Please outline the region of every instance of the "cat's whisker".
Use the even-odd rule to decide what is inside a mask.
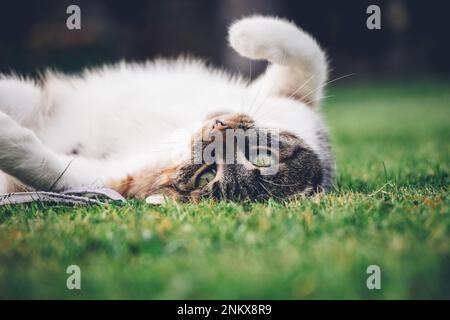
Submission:
[[[302,89],[314,78],[314,75],[310,75],[312,76],[310,77],[297,89],[290,95],[289,94],[288,98],[292,98],[293,97]]]
[[[271,108],[262,113],[254,114],[254,116],[258,116],[259,119],[264,120],[270,120],[270,118],[275,112],[279,111],[276,107],[275,108]]]
[[[49,189],[49,191],[52,191],[53,189],[62,178],[69,168],[74,160],[75,159],[71,159],[67,165],[58,177],[52,184]]]
[[[246,84],[247,89],[248,88],[252,82],[253,81],[252,78],[252,67],[251,60],[249,60],[249,66],[250,72],[249,79]],[[247,95],[243,95],[242,100],[242,107],[245,108],[246,101],[247,99]]]
[[[262,102],[256,107],[257,108],[251,111],[253,112],[248,114],[251,116],[255,116],[259,113],[258,112],[261,108],[267,101],[270,97],[270,96],[268,93],[262,100]]]
[[[275,199],[278,199],[283,200],[283,198],[276,195],[275,195],[264,186],[263,183],[262,184],[259,180],[258,182],[259,184],[270,196],[271,197]]]
[[[312,76],[310,77],[301,85],[290,95],[287,98],[289,99],[295,96],[295,94],[305,87],[314,77],[314,75],[310,75]],[[267,101],[269,97],[269,95],[257,109],[257,111],[261,110],[261,109],[263,106]],[[273,109],[274,110],[276,107],[273,108]],[[257,114],[257,113],[258,112],[254,113]],[[269,113],[272,114],[272,112]],[[264,117],[264,114],[263,115]]]
[[[94,179],[90,185],[90,188],[94,188],[100,185],[103,186],[107,185],[106,184],[102,178],[101,177],[97,177],[95,180]]]
[[[243,74],[238,65],[236,65],[236,67],[238,71],[238,76],[240,81],[242,80],[245,84],[246,88],[250,84],[252,80],[251,77],[251,71],[250,74],[250,79],[246,79]],[[245,99],[246,95],[242,95],[241,102],[241,107],[244,107],[245,105]],[[251,60],[250,62],[250,71],[251,69]]]
[[[303,98],[305,98],[311,94],[329,84],[348,77],[354,75],[355,75],[355,73],[351,73],[331,80],[319,86],[305,95],[304,95],[298,99],[301,101],[305,99]],[[316,99],[311,100],[309,103],[311,103],[323,100],[325,98],[329,97],[331,96],[327,96],[323,97],[320,97]],[[267,116],[269,116],[274,112],[276,111],[277,106],[271,107],[273,111],[269,111]],[[294,93],[289,96],[288,97],[288,98],[292,98],[299,90],[298,88]],[[263,114],[259,116],[265,117],[266,115],[267,114]],[[309,82],[311,78],[310,78],[306,81]],[[301,86],[304,87],[304,86],[305,85]]]
[[[312,101],[308,101],[311,103],[320,101],[330,98],[335,97],[335,95],[329,95],[327,96],[319,97],[319,98],[311,100]]]
[[[260,84],[256,94],[252,102],[252,103],[247,111],[247,112],[249,115],[252,114],[253,105],[254,105],[258,98],[263,88],[266,87],[267,82],[269,78],[270,77],[264,77],[264,78],[261,82],[260,80]]]
[[[297,186],[302,184],[303,183],[287,184],[278,184],[268,180],[262,178],[260,179],[267,183],[277,186],[284,187],[292,187]]]
[[[279,111],[275,108],[271,108],[271,109],[262,114],[258,115],[261,120],[266,120],[270,119],[271,116],[277,111]],[[326,96],[320,97],[316,99],[310,101],[310,103],[321,101],[332,97],[335,97],[335,95],[330,95]]]
[[[346,78],[350,76],[355,75],[355,73],[352,73],[345,75],[331,80],[324,83],[312,90],[308,93],[299,98],[301,99],[299,100],[303,100],[307,97],[313,93],[329,84],[342,79]]]
[[[311,75],[305,82],[290,95],[289,96],[288,98],[292,98],[295,94],[306,86],[314,77],[314,75]],[[257,110],[259,109],[266,103],[267,99],[265,99],[257,109]],[[286,57],[282,57],[285,59],[286,59]]]

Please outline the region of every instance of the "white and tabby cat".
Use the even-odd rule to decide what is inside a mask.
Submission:
[[[242,56],[256,60],[266,60],[270,62],[266,72],[253,82],[205,66],[202,62],[183,59],[172,61],[159,60],[142,64],[121,63],[92,70],[87,70],[75,77],[49,72],[38,81],[3,75],[0,80],[0,193],[18,191],[26,188],[57,191],[75,187],[112,187],[128,197],[144,198],[162,194],[175,199],[194,201],[206,196],[221,199],[265,199],[270,197],[287,198],[326,189],[330,186],[333,172],[333,164],[325,128],[317,110],[327,77],[327,61],[324,53],[312,37],[288,21],[270,17],[252,16],[235,22],[229,29],[229,44]],[[258,164],[193,164],[190,160],[192,137],[206,128],[278,129],[280,142],[279,171],[271,176],[261,176]]]

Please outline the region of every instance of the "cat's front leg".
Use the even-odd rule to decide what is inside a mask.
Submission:
[[[252,87],[256,90],[264,89],[266,95],[285,96],[299,100],[311,106],[316,106],[322,97],[323,89],[327,76],[327,62],[325,54],[316,41],[310,35],[294,24],[286,20],[273,17],[253,16],[236,21],[229,29],[229,43],[242,56],[255,60],[268,60],[270,64],[264,74],[253,82]]]
[[[87,181],[91,181],[91,179],[87,179],[86,175],[79,163],[72,167],[70,158],[66,156],[58,154],[43,144],[32,131],[21,126],[9,116],[0,111],[0,170],[16,178],[25,184],[39,190],[61,190],[72,187],[79,187],[85,185]]]

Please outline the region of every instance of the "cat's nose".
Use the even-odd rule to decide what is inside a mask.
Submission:
[[[215,123],[213,124],[212,131],[222,131],[228,128],[228,126],[221,121],[219,120],[215,120]]]

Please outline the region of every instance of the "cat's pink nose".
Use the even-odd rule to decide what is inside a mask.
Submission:
[[[213,125],[212,130],[213,131],[222,131],[228,128],[229,127],[222,122],[223,121],[218,120],[217,119]]]

